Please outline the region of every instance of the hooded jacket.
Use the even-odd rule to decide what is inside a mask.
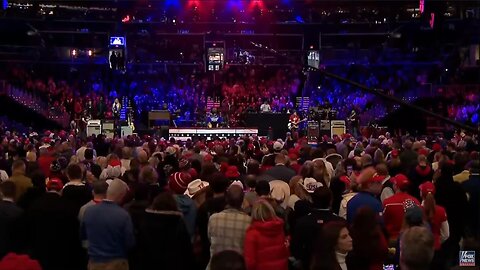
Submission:
[[[189,196],[185,195],[176,195],[175,198],[176,198],[177,206],[180,212],[182,212],[185,221],[186,227],[191,239],[193,239],[195,234],[195,228],[197,213],[197,209],[195,203]]]
[[[284,222],[280,219],[275,219],[263,222],[261,221],[253,221],[246,233],[244,245],[244,255],[247,267],[248,270],[287,270],[289,253],[285,243]]]

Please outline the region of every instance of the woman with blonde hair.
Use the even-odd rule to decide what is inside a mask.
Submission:
[[[287,270],[289,253],[286,245],[286,241],[284,229],[284,224],[283,220],[277,217],[273,208],[269,202],[263,199],[259,199],[253,206],[251,215],[252,217],[252,223],[246,232],[244,246],[244,255],[246,264],[248,270],[254,270],[258,269],[265,270]]]

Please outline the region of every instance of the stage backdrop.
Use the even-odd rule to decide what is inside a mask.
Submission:
[[[285,139],[285,135],[288,131],[288,127],[287,127],[290,114],[266,113],[248,113],[245,118],[246,126],[249,127],[254,127],[258,128],[258,136],[266,136],[273,137],[270,139],[276,139],[280,138]],[[271,129],[271,134],[268,133]]]

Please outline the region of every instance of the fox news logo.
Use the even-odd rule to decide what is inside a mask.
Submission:
[[[475,266],[475,251],[460,251],[459,266]]]

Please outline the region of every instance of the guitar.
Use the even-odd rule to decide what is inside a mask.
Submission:
[[[305,121],[307,121],[306,117],[305,119],[297,121],[290,121],[289,119],[289,122],[287,126],[288,126],[288,129],[297,129],[299,128],[299,124]]]

